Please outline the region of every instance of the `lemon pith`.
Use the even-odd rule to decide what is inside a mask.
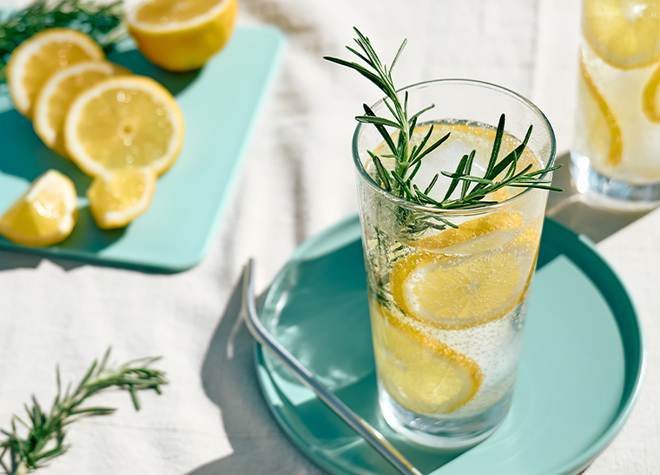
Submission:
[[[653,0],[584,0],[583,33],[585,38],[594,51],[607,63],[619,69],[629,69],[647,66],[660,59],[660,2]]]
[[[77,217],[77,197],[74,185],[68,177],[54,170],[49,170],[34,181],[26,193],[17,200],[0,218],[0,234],[17,243],[28,246],[45,246],[57,243],[65,239],[74,228]]]
[[[426,414],[448,414],[471,401],[478,392],[483,380],[483,375],[477,363],[467,356],[456,351],[439,341],[424,334],[402,319],[394,317],[389,311],[372,300],[370,304],[375,353],[380,379],[390,395],[402,405],[412,410]]]
[[[166,69],[174,71],[186,71],[199,68],[212,56],[225,46],[232,33],[238,7],[237,0],[151,0],[142,4],[127,14],[127,25],[140,50],[149,60]]]
[[[64,144],[63,133],[64,120],[68,108],[78,94],[101,80],[120,72],[127,73],[124,69],[105,61],[81,61],[52,75],[44,84],[36,97],[34,104],[34,114],[33,124],[36,132],[47,146],[63,156],[67,156]]]
[[[155,190],[156,182],[156,177],[153,171],[148,168],[139,169],[131,168],[108,173],[103,176],[95,178],[87,193],[92,214],[97,224],[104,229],[112,229],[126,226],[134,219],[148,209]]]
[[[103,51],[89,36],[74,30],[62,28],[53,28],[38,33],[18,46],[11,55],[7,67],[7,78],[10,94],[17,110],[27,117],[31,117],[35,98],[39,90],[49,76],[56,72],[80,61],[93,60],[101,61],[105,58]]]
[[[101,81],[79,95],[71,105],[65,119],[64,132],[66,150],[73,161],[89,176],[100,176],[109,171],[133,167],[138,168],[151,167],[157,175],[164,173],[175,161],[183,145],[184,127],[183,116],[173,97],[166,89],[152,79],[136,76],[116,76]]]

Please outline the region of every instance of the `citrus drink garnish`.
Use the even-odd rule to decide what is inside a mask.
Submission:
[[[127,225],[134,219],[148,209],[156,187],[156,174],[149,168],[127,168],[110,172],[95,178],[87,193],[92,214],[98,226],[104,229],[110,229],[123,227]]]
[[[67,156],[63,136],[64,119],[70,105],[78,94],[102,80],[116,74],[130,74],[126,70],[106,61],[80,61],[50,76],[43,85],[36,97],[34,104],[33,122],[35,130],[47,146],[63,156]]]
[[[390,393],[398,402],[406,407],[425,414],[445,414],[453,412],[473,399],[481,386],[483,375],[477,363],[470,358],[452,349],[445,344],[426,335],[409,324],[404,319],[396,318],[386,309],[375,302],[370,302],[372,328],[376,358],[382,382]]]
[[[26,193],[17,200],[0,218],[0,234],[17,243],[27,246],[48,246],[64,240],[72,231],[76,222],[77,214],[77,196],[75,188],[71,180],[60,172],[53,170],[49,170],[34,181]]]
[[[647,66],[660,59],[660,3],[656,0],[584,0],[584,9],[583,30],[584,36],[593,50],[606,62],[619,69],[629,69]]]
[[[224,47],[232,33],[237,11],[237,0],[148,0],[127,13],[126,19],[129,31],[136,41],[139,49],[149,60],[166,69],[173,71],[186,71],[196,69],[204,65],[208,59]]]
[[[100,47],[88,36],[75,30],[63,28],[52,28],[36,34],[29,39],[25,41],[14,50],[7,65],[7,80],[11,96],[16,109],[24,115],[31,118],[35,97],[47,79],[54,73],[80,61],[94,60],[99,61],[105,58],[104,54]]]
[[[172,95],[162,86],[150,78],[135,76],[115,76],[101,81],[78,95],[69,108],[65,118],[64,132],[65,144],[69,157],[89,176],[101,176],[107,172],[127,168],[150,168],[159,176],[175,162],[183,144],[184,128],[183,116]]]

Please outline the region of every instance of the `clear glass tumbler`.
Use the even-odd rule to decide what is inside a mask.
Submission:
[[[416,205],[392,195],[377,184],[368,150],[383,155],[385,168],[388,152],[373,125],[359,125],[354,135],[353,153],[356,169],[373,338],[379,390],[379,403],[383,416],[394,430],[425,446],[453,448],[472,445],[490,435],[502,421],[509,408],[516,375],[529,294],[537,256],[548,191],[530,188],[501,189],[490,198],[499,202],[475,210],[445,211]],[[531,124],[534,130],[519,163],[539,169],[551,166],[555,156],[555,140],[550,124],[538,108],[518,94],[488,83],[465,80],[436,80],[407,87],[410,110],[419,110],[432,103],[437,106],[423,115],[414,135],[417,140],[433,123],[436,137],[451,132],[450,139],[424,159],[417,176],[422,180],[442,171],[453,172],[462,155],[476,149],[474,170],[484,170],[489,159],[498,117],[505,112],[507,120],[500,158],[518,146]],[[440,177],[434,192],[444,194],[450,178]],[[382,101],[372,106],[377,115],[386,107]],[[444,224],[443,219],[458,225],[457,230]]]
[[[659,94],[660,74],[660,0],[583,0],[581,42],[580,46],[577,103],[574,140],[571,150],[571,169],[573,180],[578,190],[597,204],[625,210],[639,210],[652,208],[660,204],[660,98]]]

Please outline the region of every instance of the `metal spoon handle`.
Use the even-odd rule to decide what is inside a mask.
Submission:
[[[362,418],[355,413],[329,390],[315,379],[313,374],[282,346],[264,327],[257,315],[254,292],[253,271],[253,259],[250,259],[244,268],[243,281],[243,298],[241,312],[248,328],[253,337],[292,370],[298,379],[308,387],[314,391],[323,402],[373,446],[395,467],[402,473],[408,475],[423,475],[374,428]]]

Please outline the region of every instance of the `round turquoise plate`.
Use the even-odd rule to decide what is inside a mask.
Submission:
[[[621,429],[629,415],[639,392],[643,366],[642,332],[631,300],[617,276],[587,241],[552,221],[546,220],[532,294],[519,371],[511,410],[501,427],[490,438],[475,447],[463,452],[441,452],[421,448],[390,431],[378,411],[363,257],[357,216],[335,225],[301,246],[278,276],[266,295],[260,315],[267,328],[336,395],[379,430],[424,474],[447,475],[563,475],[580,473],[603,451]],[[398,474],[383,458],[261,347],[256,348],[257,375],[266,401],[280,426],[303,452],[331,474]]]

